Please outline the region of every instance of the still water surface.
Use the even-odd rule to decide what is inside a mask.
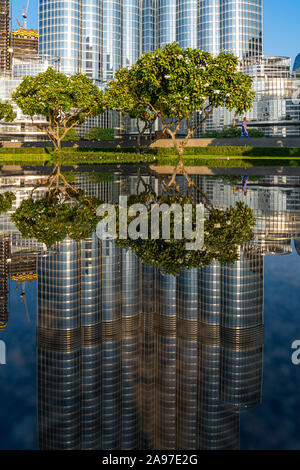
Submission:
[[[0,449],[92,448],[195,449],[300,449],[300,407],[299,402],[300,366],[293,365],[291,343],[300,337],[300,177],[271,176],[249,179],[246,197],[241,189],[240,178],[195,176],[196,181],[216,207],[226,207],[241,199],[254,210],[256,221],[253,240],[241,249],[240,260],[233,265],[214,264],[200,269],[184,270],[176,277],[161,273],[149,265],[143,265],[132,253],[117,249],[112,241],[100,242],[94,234],[91,239],[79,243],[68,240],[58,243],[53,250],[46,250],[33,240],[24,240],[10,221],[9,214],[1,215],[1,266],[8,266],[1,271],[1,314],[7,321],[0,335],[6,346],[6,364],[0,365]],[[115,203],[120,194],[133,194],[136,189],[136,176],[116,174],[98,181],[80,173],[75,180],[87,193]],[[0,192],[13,190],[17,196],[16,206],[28,195],[36,177],[32,175],[1,178]]]

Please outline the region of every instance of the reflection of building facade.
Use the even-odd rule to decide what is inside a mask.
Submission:
[[[78,448],[128,449],[143,448],[169,449],[184,448],[237,448],[239,441],[239,410],[259,404],[261,399],[263,257],[258,253],[245,251],[240,261],[232,267],[213,266],[220,278],[213,277],[207,268],[182,271],[179,277],[160,274],[151,266],[143,266],[132,253],[117,249],[111,239],[101,242],[94,235],[92,239],[79,243],[68,241],[57,244],[54,254],[38,259],[38,349],[39,425],[40,449]],[[210,292],[220,300],[215,305],[210,302]]]
[[[197,177],[197,183],[207,194],[216,207],[228,207],[240,199],[253,208],[258,222],[254,240],[240,250],[240,260],[232,265],[213,264],[199,269],[183,270],[177,278],[159,272],[150,265],[143,265],[129,252],[117,249],[112,240],[100,241],[95,235],[81,243],[65,240],[38,257],[38,345],[39,447],[44,449],[235,449],[239,447],[239,413],[260,404],[262,379],[263,307],[263,274],[264,252],[276,252],[269,243],[262,244],[264,230],[270,227],[270,234],[276,238],[280,232],[290,237],[299,237],[300,179],[296,177],[275,176],[249,181],[247,197],[233,188],[235,183],[217,178]],[[111,201],[119,192],[132,193],[136,188],[135,176],[126,177],[118,175],[118,180],[96,183],[81,175],[76,181],[90,193]],[[33,261],[26,243],[19,240],[17,245],[12,244],[10,277],[34,272]],[[13,229],[2,215],[2,234],[13,236]],[[18,202],[28,195],[30,176],[27,187],[19,187]],[[12,188],[12,180],[4,178],[2,191]],[[22,257],[28,256],[28,265],[22,267]],[[289,252],[279,244],[278,252]],[[119,189],[112,191],[112,185],[119,185]]]
[[[296,176],[268,176],[251,179],[248,182],[248,188],[246,197],[241,188],[241,177],[211,177],[193,176],[197,184],[208,196],[212,203],[218,207],[228,207],[231,205],[235,205],[237,201],[241,201],[245,203],[253,209],[256,222],[254,229],[254,239],[251,244],[259,245],[265,253],[292,253],[292,239],[298,237],[300,232],[300,178]]]
[[[10,246],[8,238],[3,237],[0,241],[0,330],[5,329],[7,324],[9,315],[8,308],[8,302],[7,298],[8,294],[8,260],[10,252]]]
[[[21,251],[23,249],[27,249],[32,248],[41,250],[43,248],[43,244],[34,239],[24,239],[15,225],[12,221],[10,216],[20,205],[23,200],[30,198],[33,188],[37,185],[46,181],[47,175],[30,175],[8,176],[0,176],[0,193],[2,194],[6,192],[13,192],[16,198],[12,204],[12,208],[7,212],[0,215],[0,233],[5,236],[9,237],[11,241],[11,249],[12,253]],[[33,199],[39,199],[45,196],[46,188],[44,187],[38,187],[32,195]]]

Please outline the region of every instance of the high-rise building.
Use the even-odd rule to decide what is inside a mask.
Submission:
[[[298,54],[295,59],[293,67],[293,71],[300,71],[300,54]]]
[[[38,55],[38,31],[33,29],[29,29],[19,28],[20,29],[11,31],[10,38],[10,48],[11,46],[13,56],[17,56]]]
[[[9,52],[9,8],[10,0],[0,0],[0,72],[4,72],[9,70],[10,59]]]
[[[61,57],[61,71],[68,74],[80,72],[84,73],[100,85],[112,79],[116,70],[122,67],[133,64],[139,56],[140,52],[139,42],[140,28],[140,0],[127,0],[122,2],[118,0],[80,0],[64,1],[59,3],[49,0],[39,0],[39,32],[40,36],[39,47],[40,53],[53,55]]]
[[[217,54],[221,52],[232,52],[240,58],[262,55],[262,0],[169,0],[77,0],[57,2],[53,0],[39,0],[39,50],[41,54],[61,57],[61,71],[71,74],[78,72],[84,73],[101,85],[112,79],[116,70],[133,64],[143,52],[150,52],[176,40],[181,47],[199,48]]]

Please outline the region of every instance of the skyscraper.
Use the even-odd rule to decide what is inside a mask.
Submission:
[[[57,2],[53,0],[39,0],[39,51],[42,55],[61,56],[61,70],[66,73],[82,72],[100,84],[104,84],[113,78],[115,72],[118,68],[132,65],[143,52],[150,52],[176,40],[181,47],[199,48],[216,54],[222,52],[231,52],[240,57],[262,55],[262,0],[118,0],[74,0]]]
[[[98,83],[106,82],[112,79],[116,70],[122,67],[133,64],[139,56],[140,50],[139,44],[140,24],[140,0],[134,0],[81,0],[77,0],[57,2],[50,0],[39,0],[39,53],[61,57],[61,71],[70,74],[80,72],[84,73]]]
[[[10,38],[10,43],[14,56],[33,56],[38,54],[38,31],[33,29],[26,29],[20,28],[17,30],[11,31]]]
[[[9,0],[0,0],[0,72],[4,70],[4,72],[9,70],[9,62],[10,64],[9,55]]]

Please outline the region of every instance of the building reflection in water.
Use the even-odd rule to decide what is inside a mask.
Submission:
[[[261,402],[262,364],[263,256],[255,249],[245,248],[241,253],[241,259],[233,265],[222,266],[217,263],[201,269],[183,270],[178,277],[160,273],[149,265],[143,265],[131,252],[118,249],[112,240],[100,241],[95,235],[90,239],[80,243],[69,240],[57,244],[52,255],[38,258],[38,333],[39,445],[41,449],[136,449],[204,449],[239,448],[239,412]]]
[[[292,238],[300,239],[300,185],[298,180],[273,185],[267,178],[249,190],[245,200],[254,210],[259,223],[256,227],[253,241],[240,249],[240,260],[232,265],[222,265],[217,262],[199,269],[184,270],[176,277],[159,272],[152,265],[143,265],[131,252],[118,249],[112,240],[99,241],[96,235],[79,243],[67,239],[48,250],[37,256],[38,325],[37,332],[38,364],[38,408],[39,448],[47,449],[238,449],[240,413],[259,405],[262,400],[263,310],[263,285],[264,255],[270,253],[289,253]],[[234,192],[230,198],[228,190],[233,184],[225,184],[220,179],[208,180],[202,177],[196,184],[203,187],[216,206],[227,206],[238,198]],[[95,194],[103,192],[117,200],[116,182],[94,184],[89,183],[85,189]],[[12,252],[16,239],[20,251],[20,238],[2,216],[3,234],[9,237]],[[118,177],[119,192],[130,192],[136,185],[133,179]],[[271,205],[270,200],[276,196],[281,205]],[[80,186],[86,187],[81,176]]]

